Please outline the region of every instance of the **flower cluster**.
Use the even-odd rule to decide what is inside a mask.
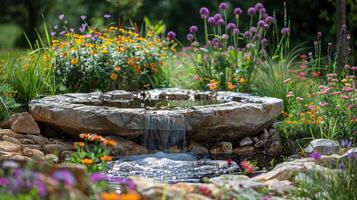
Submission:
[[[188,33],[185,38],[191,43],[190,48],[186,48],[188,53],[191,57],[195,67],[197,75],[194,80],[199,81],[200,89],[220,90],[251,91],[251,82],[252,76],[259,64],[267,53],[265,49],[268,44],[267,33],[275,21],[273,17],[268,14],[263,4],[259,3],[247,10],[248,17],[250,20],[250,26],[244,33],[239,22],[244,18],[242,8],[235,8],[232,14],[228,13],[229,4],[222,2],[219,6],[219,12],[212,14],[206,6],[200,9],[199,13],[204,22],[203,30],[205,35],[205,42],[199,42],[198,37],[200,29],[197,25],[193,25],[188,28]],[[289,28],[286,27],[281,30],[283,36],[289,35]],[[176,37],[175,33],[170,31],[167,37],[172,38]]]
[[[82,18],[84,22],[80,29],[80,33],[75,33],[74,30],[67,30],[66,26],[59,36],[52,36],[52,41],[53,49],[56,55],[56,66],[55,71],[57,77],[66,88],[71,91],[79,91],[86,92],[98,89],[102,90],[121,89],[132,90],[143,89],[145,84],[151,87],[157,86],[152,81],[154,76],[159,76],[160,69],[163,64],[163,60],[167,57],[167,52],[166,41],[159,38],[149,31],[145,34],[140,34],[133,28],[122,28],[111,26],[106,28],[102,31],[89,27],[88,23]]]
[[[73,163],[79,163],[85,165],[90,172],[95,172],[105,170],[106,166],[106,162],[112,161],[112,157],[110,155],[111,149],[115,147],[118,144],[114,140],[108,139],[96,134],[90,133],[82,133],[79,137],[85,141],[75,142],[74,144],[74,148],[76,152],[72,154],[71,161]]]

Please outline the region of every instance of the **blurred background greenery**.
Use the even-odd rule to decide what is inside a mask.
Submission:
[[[184,41],[188,27],[194,24],[203,26],[198,11],[200,7],[205,6],[212,10],[216,10],[221,0],[112,0],[6,0],[2,0],[0,10],[1,15],[0,20],[0,60],[9,55],[15,55],[20,52],[22,52],[17,49],[21,49],[29,47],[23,34],[26,33],[32,42],[37,38],[36,31],[43,32],[43,17],[47,24],[52,27],[58,24],[58,15],[63,13],[71,26],[78,28],[81,22],[80,16],[85,15],[92,24],[104,24],[103,14],[108,13],[112,14],[112,19],[117,21],[120,24],[124,24],[130,21],[135,22],[139,26],[144,24],[144,17],[148,17],[152,23],[156,23],[162,20],[166,24],[167,30],[172,30],[176,32],[180,40]],[[325,43],[336,41],[337,29],[337,21],[342,19],[336,15],[336,7],[341,6],[341,3],[346,4],[346,22],[353,38],[357,33],[357,0],[321,0],[317,1],[307,0],[296,0],[294,1],[287,1],[288,18],[291,23],[292,35],[292,43],[298,44],[304,41],[313,41],[318,31],[323,32]],[[283,24],[284,6],[284,0],[261,0],[270,14],[275,13],[281,25]],[[253,0],[226,0],[231,6],[231,8],[240,7],[244,10],[259,1]],[[357,46],[356,39],[353,50]]]

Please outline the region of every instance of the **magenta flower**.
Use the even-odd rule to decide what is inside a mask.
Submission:
[[[194,33],[198,32],[198,27],[195,25],[194,25],[190,27],[189,30],[190,33]]]
[[[281,29],[281,33],[284,35],[289,35],[290,33],[290,29],[287,27],[285,27]]]
[[[354,89],[350,87],[344,87],[342,90],[342,92],[349,93],[354,91]]]
[[[218,21],[218,25],[223,26],[225,25],[225,21],[223,19],[219,19]]]
[[[94,173],[90,176],[90,180],[95,183],[101,181],[108,180],[109,177],[105,174],[104,173],[100,173],[96,172],[98,173]]]
[[[349,97],[349,96],[346,95],[342,95],[341,98],[345,100],[351,99]]]
[[[209,17],[208,20],[208,24],[211,25],[216,25],[216,23],[214,17]]]
[[[64,14],[61,14],[58,16],[59,20],[63,20],[64,18]]]
[[[132,180],[128,179],[124,179],[116,177],[112,177],[114,178],[109,178],[109,180],[108,181],[117,183],[123,185],[128,186],[126,187],[130,190],[134,190],[136,187],[135,183]]]
[[[247,12],[249,16],[252,16],[256,14],[256,9],[253,7],[249,7],[251,8],[248,8]]]
[[[234,15],[239,16],[242,14],[242,9],[240,8],[235,8],[234,11]]]
[[[63,169],[59,170],[58,170],[53,173],[52,177],[57,180],[61,181],[66,185],[72,186],[72,185],[76,184],[76,180],[72,173],[69,170]]]
[[[172,31],[170,31],[167,33],[167,37],[170,39],[172,39],[176,38],[176,33]]]
[[[288,94],[286,96],[287,98],[294,97],[294,93],[292,91],[288,92]]]
[[[321,154],[319,152],[315,151],[310,154],[310,158],[312,158],[316,160],[321,158]]]
[[[229,9],[228,8],[228,4],[224,2],[222,2],[219,4],[219,8],[223,10]]]
[[[353,66],[351,69],[353,70],[351,71],[357,71],[357,66]]]
[[[0,177],[0,186],[5,187],[3,186],[7,186],[9,182],[7,178],[2,177],[1,179]]]
[[[265,18],[265,22],[269,24],[270,25],[273,21],[274,20],[272,16],[268,16]]]
[[[195,38],[194,37],[190,32],[188,35],[187,33],[186,39],[190,41],[191,41]]]
[[[232,32],[232,34],[236,36],[237,35],[241,32],[240,31],[238,28],[235,28]]]
[[[205,7],[202,7],[202,9],[201,7],[199,12],[202,19],[207,19],[209,16],[209,9]]]
[[[250,38],[252,36],[251,33],[252,32],[247,31],[242,35],[246,38]]]
[[[259,20],[257,24],[257,26],[263,28],[266,22],[263,20]]]
[[[219,20],[224,18],[222,16],[220,13],[216,13],[214,16],[214,21],[215,19],[216,24],[218,24]]]

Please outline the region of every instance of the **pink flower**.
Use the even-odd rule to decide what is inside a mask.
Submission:
[[[253,174],[254,172],[254,166],[248,161],[243,161],[240,163],[242,167],[245,171],[246,172],[249,174]]]
[[[348,105],[347,108],[351,110],[352,110],[352,109],[357,107],[357,104],[350,104],[352,105]]]
[[[353,71],[357,71],[357,66],[353,66],[352,69]]]
[[[302,65],[301,64],[300,69],[305,70],[307,67],[304,65]]]
[[[313,77],[318,77],[320,73],[318,72],[314,72],[312,73]]]
[[[296,97],[296,99],[299,103],[300,102],[304,101],[304,99],[300,97]]]
[[[329,103],[325,102],[319,102],[319,106],[321,107],[325,107],[329,105]]]
[[[347,93],[352,92],[355,90],[353,88],[349,87],[344,87],[342,90],[342,92],[346,92]]]
[[[347,69],[347,70],[351,68],[351,66],[347,64],[345,65],[345,69]]]
[[[342,93],[340,92],[336,92],[338,91],[330,93],[332,95],[338,95]]]
[[[307,75],[307,73],[305,72],[300,72],[299,75],[301,77],[303,77]]]
[[[349,96],[343,95],[340,97],[345,100],[348,100],[349,98]]]
[[[321,89],[325,88],[325,86],[323,85],[319,85],[318,88]]]
[[[291,83],[291,79],[290,78],[285,80],[282,82],[285,84]]]
[[[286,95],[287,98],[289,98],[294,96],[294,93],[291,91],[287,93],[289,94]]]
[[[335,77],[338,75],[334,73],[329,74],[325,75],[330,78]]]
[[[311,106],[308,106],[308,109],[311,111],[315,111],[316,109],[317,108],[313,105],[309,105]]]
[[[211,192],[209,188],[205,186],[201,185],[199,187],[199,192],[205,196],[207,196],[207,197],[211,195]]]

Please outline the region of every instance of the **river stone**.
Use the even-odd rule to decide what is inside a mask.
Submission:
[[[252,155],[256,154],[255,149],[253,146],[246,146],[244,147],[238,147],[233,150],[233,153],[239,156],[244,157],[252,156]]]
[[[233,146],[231,142],[220,142],[210,149],[210,153],[215,154],[231,154],[232,152],[232,147],[233,149],[232,145]]]
[[[240,141],[239,146],[243,147],[244,146],[249,146],[253,144],[253,142],[251,138],[250,137],[246,137],[244,138]]]
[[[49,153],[59,153],[65,151],[71,150],[71,148],[64,145],[58,144],[46,144],[44,147],[44,151],[46,154]]]
[[[26,112],[21,112],[23,113],[16,113],[12,115],[6,119],[1,123],[1,127],[4,128],[11,128],[14,132],[26,134],[40,134],[40,130],[37,124],[34,119],[30,114]]]
[[[45,154],[41,151],[37,149],[31,149],[26,147],[26,149],[25,147],[22,151],[22,155],[30,157],[35,159],[36,160],[45,160]]]
[[[129,101],[142,94],[139,92],[112,91],[105,93],[79,93],[51,96],[31,101],[29,105],[29,109],[36,121],[42,122],[54,128],[57,128],[75,137],[82,132],[93,132],[103,134],[116,134],[120,136],[133,137],[142,135],[146,129],[146,122],[149,117],[158,119],[157,121],[164,121],[168,119],[176,121],[175,126],[170,130],[175,131],[177,127],[182,131],[182,127],[191,134],[187,134],[188,139],[210,142],[239,139],[248,136],[254,136],[262,130],[270,126],[273,122],[281,113],[283,109],[283,104],[282,100],[274,98],[253,96],[246,94],[223,91],[216,92],[218,103],[209,105],[201,106],[181,107],[169,109],[120,108],[116,107],[100,106],[104,103],[123,101]],[[159,89],[144,91],[146,98],[153,99],[183,99],[190,99],[200,96],[200,99],[208,99],[213,95],[209,92],[198,92],[182,89],[173,88],[169,89]]]
[[[5,141],[0,141],[0,151],[13,152],[17,152],[21,151],[21,145],[12,143],[13,142]]]
[[[203,145],[194,141],[188,141],[187,147],[186,148],[187,152],[199,154],[208,154],[209,152],[209,150]]]
[[[324,155],[329,155],[334,153],[338,153],[340,149],[340,145],[337,141],[333,140],[325,139],[315,139],[314,141],[313,139],[305,149],[305,153],[309,155],[310,154],[315,151],[320,153]]]
[[[5,135],[1,138],[5,141],[6,141],[16,144],[21,145],[21,143],[17,138],[11,137],[7,135]]]

